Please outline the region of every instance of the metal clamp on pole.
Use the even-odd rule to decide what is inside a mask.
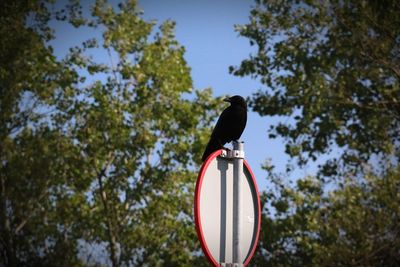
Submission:
[[[243,149],[243,142],[241,142],[233,141],[234,144],[238,144],[237,145],[237,147],[234,145],[234,149],[232,150],[223,150],[220,156],[226,158],[231,159],[240,158],[244,159],[245,155],[245,153]]]
[[[220,263],[220,267],[242,267],[243,265],[244,264],[230,263]]]
[[[242,217],[242,196],[241,183],[243,170],[244,148],[244,143],[239,141],[233,141],[233,151],[232,151],[234,161],[233,166],[233,214],[233,262],[234,266],[243,266],[243,261],[241,258],[241,241]]]

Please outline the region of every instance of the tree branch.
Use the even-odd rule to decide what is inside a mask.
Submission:
[[[108,156],[109,158],[102,170],[98,173],[97,178],[99,185],[100,197],[103,205],[104,215],[106,219],[107,225],[107,231],[112,263],[113,267],[117,267],[119,264],[118,265],[117,248],[117,239],[115,233],[114,224],[113,224],[111,215],[109,211],[107,195],[104,187],[102,178],[105,177],[108,169],[114,160],[115,159],[115,155],[111,155],[111,151]]]

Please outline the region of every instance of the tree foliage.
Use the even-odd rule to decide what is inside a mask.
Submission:
[[[231,67],[230,71],[237,76],[250,76],[260,81],[263,87],[250,98],[250,106],[262,116],[282,116],[283,120],[276,125],[271,125],[270,138],[283,137],[286,141],[286,152],[292,158],[298,159],[299,167],[328,154],[329,160],[320,165],[320,175],[297,180],[293,186],[270,168],[269,185],[262,198],[264,206],[260,244],[253,266],[397,266],[400,255],[399,232],[399,189],[400,125],[400,21],[399,16],[400,4],[396,1],[272,1],[256,0],[256,5],[251,12],[249,24],[236,27],[239,33],[256,46],[257,51],[237,67]],[[327,183],[327,175],[338,178]]]
[[[271,185],[264,195],[264,208],[265,216],[262,221],[262,230],[259,248],[252,264],[256,266],[397,266],[400,255],[400,227],[398,223],[400,216],[400,210],[398,204],[400,200],[400,169],[391,169],[383,178],[368,173],[364,180],[356,181],[351,176],[339,187],[326,193],[325,185],[319,179],[308,177],[298,180],[294,186],[289,186],[278,176],[272,176]]]
[[[337,174],[339,165],[359,169],[374,155],[386,159],[382,162],[383,168],[387,167],[387,155],[398,161],[399,157],[400,107],[400,21],[399,17],[400,5],[397,1],[304,1],[259,1],[252,11],[249,24],[238,27],[239,32],[258,48],[257,52],[242,62],[238,68],[230,68],[235,75],[250,75],[259,79],[266,88],[255,93],[251,99],[252,109],[262,115],[272,116],[277,115],[290,116],[291,120],[271,126],[271,137],[282,136],[287,140],[286,151],[290,156],[298,158],[301,165],[309,159],[316,160],[320,155],[328,153],[333,150],[342,152],[339,157],[331,160],[321,168],[323,175]]]
[[[0,248],[1,262],[7,266],[72,266],[105,264],[115,266],[166,266],[201,265],[205,262],[200,253],[192,219],[194,170],[199,162],[206,134],[219,109],[209,90],[193,90],[190,70],[184,59],[184,48],[174,39],[174,22],[166,21],[156,31],[154,22],[144,21],[135,1],[126,1],[117,7],[100,0],[92,4],[91,15],[85,17],[78,1],[69,1],[65,7],[45,1],[31,1],[28,5],[20,1],[1,3],[0,80],[1,107],[0,145],[1,151],[0,189]],[[65,56],[55,56],[51,45],[55,32],[49,25],[55,21],[72,25],[87,32],[101,32],[103,36],[86,40],[81,44],[71,48]],[[101,53],[107,55],[106,60],[93,56]],[[100,252],[103,256],[101,262],[95,259]]]

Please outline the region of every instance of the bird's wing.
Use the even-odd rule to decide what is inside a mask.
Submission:
[[[221,114],[211,135],[211,139],[216,139],[220,142],[222,146],[227,142],[229,141],[228,138],[228,134],[231,127],[230,126],[234,121],[234,116],[233,116],[231,107],[227,107]]]
[[[227,131],[230,131],[226,129],[228,124],[229,124],[230,119],[230,115],[229,108],[228,106],[220,115],[211,135],[210,139],[207,145],[202,157],[202,161],[205,161],[208,156],[213,152],[219,149],[223,148],[223,146],[227,141]]]

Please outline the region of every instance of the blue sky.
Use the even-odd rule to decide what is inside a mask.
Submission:
[[[234,24],[244,24],[248,22],[251,8],[255,1],[245,0],[220,0],[216,1],[206,0],[201,1],[189,0],[184,1],[174,0],[139,0],[139,6],[144,12],[143,17],[147,20],[155,19],[160,23],[169,19],[176,22],[176,38],[186,49],[185,57],[192,70],[192,76],[196,90],[211,87],[215,96],[228,95],[236,95],[249,96],[262,87],[258,81],[247,78],[236,77],[230,74],[228,68],[232,65],[239,65],[242,60],[248,57],[256,48],[250,46],[248,39],[241,37],[234,30]],[[249,110],[247,127],[241,139],[245,142],[246,159],[249,163],[256,177],[260,190],[264,190],[266,186],[266,172],[261,169],[261,165],[266,159],[270,159],[278,171],[284,171],[288,158],[284,153],[284,145],[282,140],[270,140],[267,131],[270,123],[276,123],[277,119],[262,117]]]
[[[248,39],[241,37],[234,30],[234,24],[246,24],[249,20],[250,9],[255,5],[254,0],[220,0],[216,1],[206,0],[199,1],[191,0],[138,0],[139,8],[143,10],[143,18],[147,21],[156,20],[158,25],[167,20],[172,20],[176,22],[176,40],[186,48],[185,58],[190,66],[195,89],[212,88],[215,96],[230,95],[238,94],[246,97],[263,88],[261,83],[248,77],[243,78],[231,75],[228,70],[229,66],[238,66],[242,60],[247,58],[256,48],[250,46]],[[282,139],[269,139],[267,130],[271,123],[277,123],[281,118],[261,117],[256,113],[249,110],[247,126],[241,138],[245,143],[246,159],[249,163],[256,177],[260,191],[265,189],[267,185],[266,177],[267,173],[260,166],[268,159],[272,162],[277,172],[284,172],[289,159],[284,152],[285,147]],[[56,30],[56,39],[53,44],[55,54],[60,56],[65,55],[69,48],[91,37],[100,37],[102,32],[90,32],[83,28],[76,29],[64,23],[53,22]],[[295,178],[315,172],[315,167],[311,166],[302,170],[296,169],[290,177]],[[108,61],[108,55],[100,49],[96,55],[96,61]],[[94,2],[84,2],[84,11],[88,13],[89,7]],[[114,4],[120,1],[109,1]],[[227,105],[223,101],[222,106]]]

